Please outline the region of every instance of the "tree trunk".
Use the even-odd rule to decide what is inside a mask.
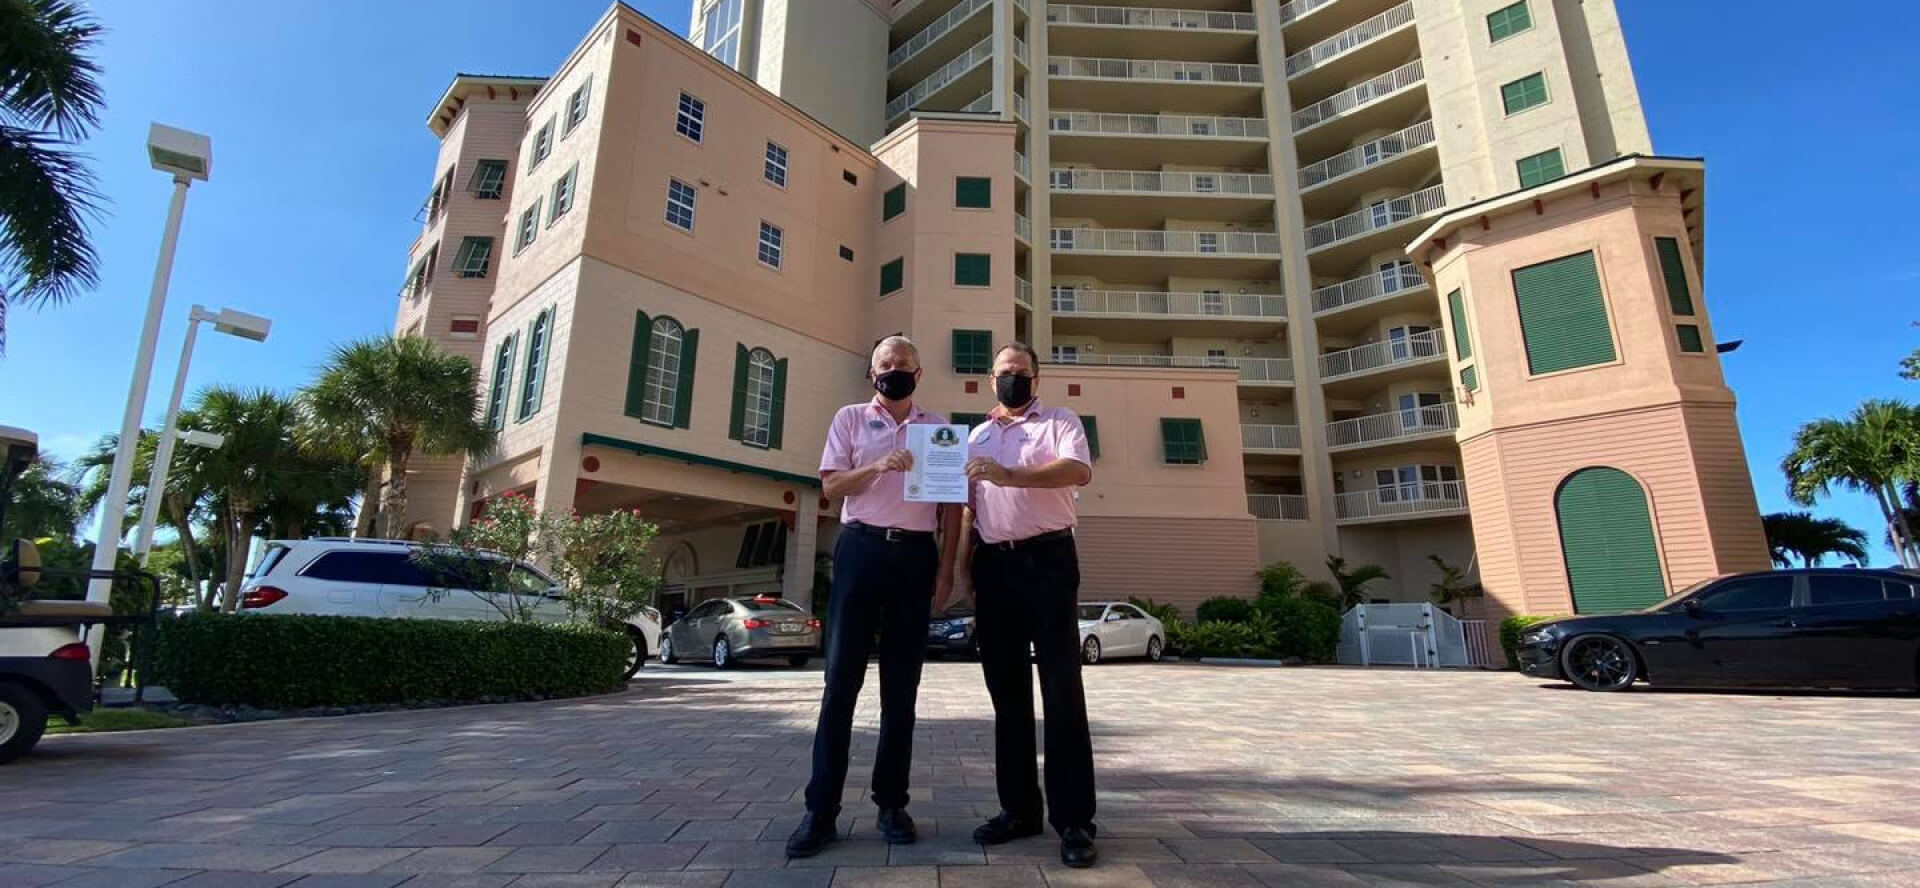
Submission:
[[[197,561],[197,545],[189,517],[176,496],[169,496],[164,500],[170,513],[169,517],[175,525],[180,538],[189,584],[193,591],[190,595],[191,600],[202,610],[207,610],[210,603],[202,599],[199,591],[201,578]]]
[[[247,512],[237,503],[229,506],[225,519],[227,523],[227,557],[226,574],[222,596],[221,612],[229,614],[237,612],[240,598],[239,589],[246,570],[246,557],[250,539],[244,518]]]
[[[388,477],[382,512],[383,529],[381,535],[385,539],[401,539],[407,534],[405,522],[408,496],[406,477],[406,471],[410,456],[404,449],[391,448],[387,465]]]
[[[1914,567],[1910,533],[1901,509],[1896,490],[1892,490],[1890,485],[1875,485],[1874,490],[1876,500],[1883,513],[1883,518],[1888,522],[1889,530],[1900,564],[1904,567]]]

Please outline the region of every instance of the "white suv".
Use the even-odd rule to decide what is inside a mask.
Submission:
[[[305,540],[268,542],[260,562],[241,588],[241,608],[256,613],[468,620],[501,620],[502,613],[476,593],[455,589],[432,595],[435,584],[413,558],[421,545],[405,541],[334,538],[315,538]],[[515,564],[516,593],[540,622],[563,622],[571,618],[556,583],[538,568],[523,562]],[[631,677],[659,647],[661,628],[659,611],[644,606],[620,624],[607,627],[624,633],[632,644],[625,677]]]

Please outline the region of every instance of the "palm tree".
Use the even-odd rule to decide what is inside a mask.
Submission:
[[[1782,472],[1787,476],[1790,496],[1797,503],[1811,506],[1835,485],[1871,494],[1879,506],[1903,566],[1920,566],[1920,545],[1916,545],[1911,522],[1900,506],[1899,485],[1920,476],[1920,410],[1900,400],[1869,400],[1861,404],[1847,420],[1825,418],[1805,424],[1796,432],[1791,450],[1781,463]]]
[[[8,304],[40,305],[65,302],[97,284],[96,256],[85,232],[88,219],[97,215],[99,199],[91,175],[72,146],[86,137],[98,122],[102,101],[96,64],[88,57],[101,30],[80,4],[69,0],[6,0],[0,3],[0,184],[0,309],[0,353],[4,352]]]
[[[1827,555],[1839,555],[1861,565],[1867,561],[1866,534],[1838,519],[1816,518],[1808,512],[1780,512],[1763,516],[1764,529],[1774,563],[1780,567],[1790,567],[1796,557],[1804,567],[1819,566]]]
[[[1429,554],[1428,559],[1440,573],[1440,579],[1431,585],[1431,595],[1434,602],[1444,607],[1468,599],[1481,597],[1485,594],[1482,584],[1468,580],[1464,569],[1449,563],[1436,554]]]
[[[377,534],[388,539],[406,535],[407,469],[414,455],[480,457],[493,447],[494,434],[478,416],[477,372],[468,359],[445,352],[425,338],[414,336],[382,336],[336,347],[319,377],[301,396],[307,416],[304,433],[317,450],[336,454],[364,467],[371,478],[385,477]]]
[[[74,536],[82,514],[79,501],[80,490],[63,478],[60,464],[48,457],[43,456],[30,463],[5,491],[7,502],[0,502],[0,547],[17,538],[37,539],[46,538],[69,540]]]
[[[290,475],[298,472],[307,453],[294,436],[300,413],[294,401],[269,390],[242,390],[215,386],[200,392],[190,410],[182,415],[181,425],[224,435],[224,445],[216,449],[182,448],[182,460],[173,470],[183,475],[186,488],[207,490],[209,511],[214,515],[218,536],[226,542],[221,610],[231,613],[237,609],[239,588],[246,564],[249,543],[266,521],[275,498],[291,481]]]
[[[1337,556],[1328,556],[1326,563],[1327,569],[1334,576],[1337,586],[1337,607],[1346,608],[1367,603],[1366,586],[1373,581],[1390,579],[1390,574],[1382,567],[1369,564],[1360,566],[1348,571],[1344,558]]]

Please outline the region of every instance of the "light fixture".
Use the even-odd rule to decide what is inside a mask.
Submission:
[[[221,434],[208,432],[200,430],[183,430],[178,433],[178,440],[188,445],[205,449],[217,449],[225,445],[225,436]]]
[[[209,137],[153,122],[150,126],[147,146],[151,165],[157,170],[193,180],[206,181],[210,174],[212,157]]]
[[[215,331],[256,342],[261,342],[267,340],[271,325],[271,319],[227,308],[223,308],[211,318]]]

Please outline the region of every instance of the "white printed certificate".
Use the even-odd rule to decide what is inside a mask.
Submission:
[[[968,458],[968,427],[963,425],[912,424],[907,427],[907,447],[913,458],[913,465],[905,474],[905,500],[910,502],[963,503],[967,500],[968,484],[965,469]]]

